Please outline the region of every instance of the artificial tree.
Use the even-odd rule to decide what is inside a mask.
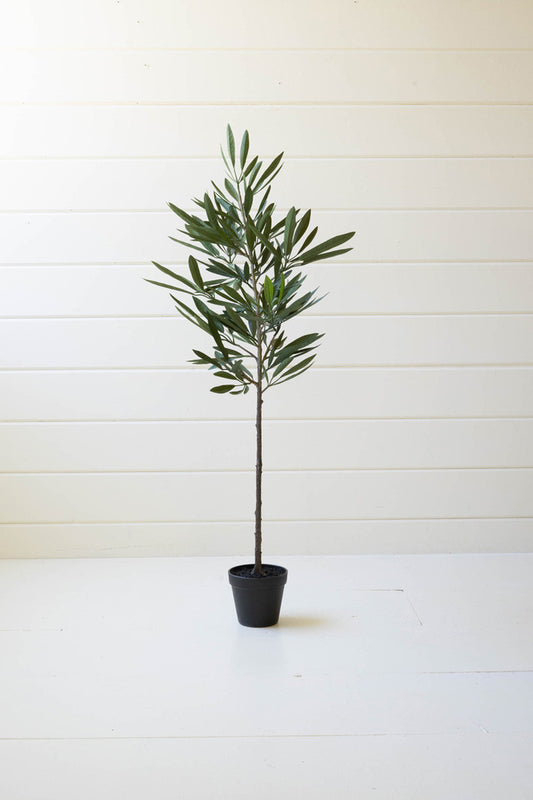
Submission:
[[[202,216],[197,216],[169,203],[170,208],[183,222],[182,232],[190,241],[169,237],[199,254],[188,258],[189,275],[182,275],[156,262],[152,262],[160,271],[174,280],[174,284],[148,279],[150,283],[169,289],[178,312],[212,338],[213,351],[209,353],[194,349],[195,358],[192,363],[207,366],[222,382],[210,388],[215,393],[246,394],[253,386],[256,391],[256,458],[255,559],[251,575],[262,577],[262,415],[263,395],[266,390],[298,376],[310,368],[315,358],[317,344],[323,333],[308,333],[289,341],[284,328],[286,323],[318,302],[317,290],[300,291],[306,277],[298,268],[346,253],[352,248],[341,248],[355,233],[349,232],[312,246],[318,231],[317,226],[310,230],[311,210],[303,212],[292,206],[283,218],[275,214],[275,204],[270,201],[271,184],[282,167],[283,152],[264,168],[257,155],[249,159],[249,133],[244,131],[237,156],[234,134],[229,124],[227,130],[227,152],[221,151],[227,173],[223,188],[212,182],[212,194],[207,193],[193,202],[203,211]],[[183,295],[189,296],[189,305],[184,300]],[[181,300],[171,292],[181,293]]]

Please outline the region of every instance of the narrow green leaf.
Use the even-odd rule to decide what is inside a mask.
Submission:
[[[311,212],[312,211],[308,210],[301,219],[296,227],[293,240],[293,244],[296,244],[302,237],[305,233],[309,225],[311,217]]]
[[[213,313],[203,301],[194,295],[193,300],[198,310],[206,319],[206,320],[210,320],[213,315]]]
[[[250,188],[251,187],[247,187],[245,191],[244,204],[244,210],[247,215],[252,207],[254,194]]]
[[[305,248],[309,246],[316,236],[316,235],[318,231],[318,227],[315,227],[311,232],[306,238],[298,252],[301,253]]]
[[[225,358],[227,358],[227,352],[220,336],[220,334],[212,316],[208,320],[209,331],[215,340],[217,344]]]
[[[162,272],[168,275],[176,280],[185,284],[190,288],[195,290],[197,288],[189,280],[178,274],[174,272],[168,268],[161,265],[156,262],[152,262],[154,266]]]
[[[235,380],[235,376],[232,373],[224,371],[215,371],[217,372],[213,372],[214,376],[228,379],[233,380]]]
[[[223,149],[221,145],[220,150],[220,152],[227,170],[230,175],[232,171],[229,164],[227,160]]]
[[[237,201],[239,200],[238,192],[237,191],[230,181],[226,178],[225,179],[224,184],[229,194]]]
[[[271,305],[273,297],[274,289],[272,282],[267,275],[264,280],[264,284],[263,289],[264,296],[269,307]]]
[[[256,166],[258,163],[258,156],[255,156],[249,163],[245,170],[243,174],[245,178],[249,176],[249,175]]]
[[[240,160],[241,168],[244,168],[249,148],[249,135],[247,130],[245,130],[241,141],[240,154]]]
[[[279,352],[274,362],[276,364],[280,362],[287,357],[292,355],[297,351],[310,346],[323,337],[324,334],[313,333],[305,335],[299,337],[283,347]]]
[[[168,204],[170,209],[177,215],[182,219],[187,222],[193,221],[194,217],[189,214],[173,204],[173,203],[169,202]]]
[[[285,372],[281,374],[280,379],[275,383],[281,383],[287,380],[291,377],[294,377],[309,368],[316,356],[316,354],[314,354],[301,361],[295,365]]]
[[[192,294],[193,292],[189,290],[179,286],[174,286],[161,282],[150,279],[143,278],[145,281],[151,284],[174,291],[180,291],[188,294]]]
[[[201,351],[194,349],[192,350],[198,358],[191,363],[203,363],[210,364],[216,367],[220,366],[214,358],[207,355]]]
[[[337,256],[350,252],[354,248],[347,248],[338,250],[331,251],[318,255],[316,255],[310,258],[308,257],[301,257],[299,256],[296,258],[294,263],[305,264],[317,262],[317,261],[327,259],[331,259]]]
[[[210,332],[207,323],[205,322],[187,306],[176,298],[174,295],[170,295],[176,304],[177,309],[181,312],[183,316],[191,322],[199,327],[203,330],[208,333]]]
[[[285,222],[284,239],[284,253],[289,254],[292,246],[292,241],[295,225],[296,211],[293,206],[289,211],[286,218]]]
[[[280,283],[278,297],[278,302],[280,302],[282,298],[284,293],[285,283],[285,277],[283,272],[281,276]]]
[[[307,261],[310,259],[314,259],[315,256],[343,244],[353,237],[355,232],[351,232],[339,235],[332,238],[299,255],[299,260],[304,257]]]
[[[169,236],[168,238],[177,243],[184,246],[189,249],[193,249],[204,254],[217,256],[219,254],[217,249],[209,243],[204,242],[204,247],[200,247],[193,244],[189,242],[175,238],[176,237]],[[182,233],[186,233],[185,231],[181,231]]]
[[[273,245],[253,224],[249,218],[247,221],[247,225],[267,250],[269,250],[272,254],[276,256],[278,255],[277,251]]]
[[[189,267],[192,277],[195,284],[202,289],[204,289],[204,284],[199,268],[198,264],[195,258],[191,254],[188,261]]]
[[[226,393],[231,391],[236,388],[235,387],[234,385],[217,385],[219,386],[212,387],[209,391],[219,394]]]
[[[255,188],[256,191],[263,186],[268,179],[272,179],[274,175],[273,174],[279,165],[283,156],[283,152],[276,156],[273,160],[258,179],[258,182]]]
[[[206,192],[204,195],[204,207],[208,217],[209,222],[213,227],[218,229],[218,222],[215,209],[209,196]]]
[[[227,128],[227,139],[228,153],[232,163],[235,167],[235,142],[233,132],[230,125],[228,123]]]

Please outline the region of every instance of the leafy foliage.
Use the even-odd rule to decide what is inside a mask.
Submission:
[[[289,341],[284,329],[285,323],[318,302],[317,290],[305,291],[302,287],[306,277],[299,267],[348,252],[351,248],[342,246],[354,236],[353,232],[339,235],[311,247],[318,232],[316,227],[310,230],[311,210],[303,212],[293,206],[282,220],[275,218],[275,204],[270,201],[271,184],[282,167],[282,152],[265,167],[256,155],[249,160],[249,133],[245,131],[237,154],[233,130],[227,125],[227,152],[221,151],[227,172],[223,188],[212,182],[212,190],[193,202],[201,209],[201,215],[191,214],[169,202],[170,209],[181,219],[182,227],[178,231],[189,240],[170,238],[194,251],[188,261],[188,275],[183,275],[153,261],[154,265],[166,277],[166,281],[147,280],[151,283],[168,289],[179,313],[212,337],[213,353],[195,350],[192,363],[206,366],[224,382],[211,388],[214,393],[246,394],[252,384],[264,390],[300,375],[313,364],[317,344],[324,334],[311,333]]]

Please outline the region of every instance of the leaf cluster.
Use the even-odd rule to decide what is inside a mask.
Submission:
[[[320,301],[316,289],[307,291],[303,288],[305,276],[300,267],[348,252],[351,248],[342,246],[353,237],[353,232],[338,235],[318,244],[314,243],[319,229],[311,226],[311,211],[292,208],[280,219],[270,198],[271,184],[282,168],[282,152],[266,165],[256,156],[249,158],[249,133],[244,131],[237,153],[234,133],[228,124],[226,151],[220,149],[226,170],[223,187],[211,182],[211,190],[193,201],[200,211],[193,214],[169,202],[169,206],[182,222],[178,232],[185,238],[169,237],[194,252],[188,258],[188,271],[183,274],[152,261],[165,280],[146,279],[150,283],[168,289],[179,314],[211,336],[213,350],[209,353],[194,349],[193,363],[207,366],[223,382],[211,388],[214,393],[246,394],[252,384],[265,389],[292,379],[309,369],[315,358],[315,351],[322,334],[311,333],[289,341],[284,329],[285,323]]]

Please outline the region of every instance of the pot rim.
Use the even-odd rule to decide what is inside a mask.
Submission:
[[[273,585],[283,585],[287,582],[288,569],[279,565],[269,564],[264,563],[263,566],[268,567],[273,567],[283,571],[277,575],[251,576],[253,575],[237,575],[233,571],[245,567],[252,569],[255,564],[244,564],[236,565],[228,570],[228,575],[230,584],[235,587],[250,589],[263,589]]]

